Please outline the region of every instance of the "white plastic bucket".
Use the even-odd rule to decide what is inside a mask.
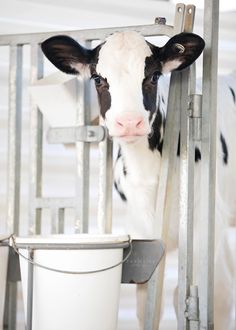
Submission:
[[[62,270],[79,272],[99,270],[121,263],[119,265],[111,269],[90,274],[82,274],[76,275],[60,273],[44,269],[37,266],[33,266],[33,297],[32,330],[109,330],[116,329],[118,312],[123,252],[123,248],[129,245],[127,236],[102,235],[96,236],[83,234],[70,236],[60,235],[55,235],[45,238],[34,237],[26,238],[15,238],[16,245],[21,253],[28,258],[30,257],[30,250],[34,250],[34,262],[48,267]],[[27,309],[27,289],[29,262],[20,256],[20,261],[23,289],[23,293],[25,312]]]

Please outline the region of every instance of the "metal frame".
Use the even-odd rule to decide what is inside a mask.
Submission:
[[[181,243],[179,256],[180,260],[179,278],[180,292],[179,298],[178,329],[213,329],[213,292],[214,230],[214,198],[215,178],[211,173],[215,173],[216,87],[217,61],[218,17],[219,1],[205,0],[204,35],[206,46],[204,57],[203,92],[202,151],[202,193],[203,197],[202,214],[202,236],[205,243],[201,245],[202,262],[201,267],[201,280],[199,287],[200,317],[196,305],[198,288],[191,282],[192,264],[192,222],[188,222],[192,216],[193,186],[191,178],[193,173],[193,166],[194,132],[199,134],[199,125],[200,117],[193,112],[189,118],[187,114],[187,90],[188,72],[172,75],[166,128],[157,206],[160,222],[155,231],[157,236],[167,237],[168,231],[168,207],[170,200],[165,198],[170,191],[170,181],[174,173],[174,152],[177,148],[177,135],[181,126],[181,168],[180,172],[181,182],[180,199],[181,205],[180,224],[180,233]],[[41,217],[43,208],[50,208],[52,217],[51,229],[52,233],[64,233],[64,212],[66,208],[76,208],[75,233],[88,232],[89,178],[89,144],[90,140],[96,132],[89,136],[87,128],[83,142],[77,137],[81,134],[78,127],[76,132],[68,132],[76,139],[77,155],[77,189],[75,198],[42,198],[42,181],[43,119],[39,110],[32,103],[30,128],[31,140],[31,152],[29,217],[30,221],[29,234],[41,234]],[[39,49],[39,44],[45,39],[55,35],[55,32],[0,36],[0,46],[10,46],[9,115],[9,132],[8,211],[7,220],[9,232],[19,233],[20,171],[21,128],[22,62],[22,45],[31,45],[31,83],[43,76],[43,65],[42,54]],[[157,20],[159,24],[90,30],[57,32],[61,34],[65,33],[89,45],[94,40],[102,40],[115,31],[135,30],[146,36],[166,35],[170,37],[179,32],[186,30],[191,31],[194,7],[178,4],[176,8],[176,18],[173,26],[163,24],[162,20]],[[101,233],[110,233],[112,228],[112,143],[108,138],[100,143],[100,173],[98,219],[98,226]],[[163,285],[164,261],[149,284],[149,297],[146,309],[145,329],[157,329],[159,324],[160,306]],[[90,101],[89,90],[84,81],[78,81],[79,87],[77,121],[77,126],[90,125]],[[15,314],[16,310],[16,283],[9,283],[12,288],[8,291],[9,299],[9,304],[6,308],[8,319],[8,327],[13,330],[16,328]],[[57,132],[51,130],[50,136],[58,137]],[[59,134],[59,138],[67,136],[65,132]],[[204,189],[208,182],[209,190]],[[184,87],[181,92],[181,81]],[[182,98],[183,102],[175,102]]]

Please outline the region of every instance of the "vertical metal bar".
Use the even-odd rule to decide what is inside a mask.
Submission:
[[[51,207],[51,234],[58,234],[59,229],[58,228],[59,223],[58,214],[58,208],[54,207]]]
[[[58,228],[58,233],[60,234],[64,233],[64,229],[65,215],[65,210],[64,208],[60,208],[58,211],[58,223],[59,221]]]
[[[190,73],[190,69],[188,68],[181,73],[182,80],[181,83],[181,109],[180,132],[180,189],[179,194],[180,198],[179,203],[179,224],[178,275],[178,330],[189,329],[189,321],[186,314],[186,300],[190,293],[190,287],[192,283],[193,269],[193,221],[194,193],[194,156],[193,127],[193,123],[188,113],[188,103],[189,99],[188,92],[195,87],[193,83],[189,83]],[[195,13],[195,8],[192,4],[186,7],[183,31],[188,32],[192,32]]]
[[[34,267],[32,263],[28,262],[28,273],[27,292],[27,313],[26,326],[26,330],[32,330],[33,311],[33,281]],[[28,253],[30,259],[33,260],[34,258],[34,250],[29,250]]]
[[[22,104],[22,46],[16,45],[12,45],[10,48],[10,57],[9,80],[9,107],[8,130],[8,192],[7,190],[8,198],[8,204],[7,223],[8,231],[17,235],[19,234],[19,214],[20,192],[21,161],[21,126]],[[7,310],[8,316],[8,327],[13,330],[16,329],[16,317],[17,295],[17,282],[9,282],[8,287],[9,293]]]
[[[77,194],[76,192],[77,198],[76,206],[75,233],[87,233],[89,228],[89,189],[90,159],[90,144],[85,142],[76,142],[77,158],[77,188],[76,186]],[[90,86],[89,81],[82,79],[84,78],[78,77],[78,97],[77,120],[76,125],[89,125],[91,121],[91,103]],[[86,42],[86,46],[89,46],[90,42]]]
[[[113,143],[109,138],[105,138],[107,139],[99,144],[100,155],[99,174],[99,190],[98,213],[98,228],[100,233],[112,233],[112,197],[113,175]]]
[[[41,197],[42,191],[42,157],[43,135],[43,119],[42,114],[38,108],[31,101],[30,122],[30,170],[29,193],[29,234],[41,234],[41,216],[42,210],[35,207],[35,198]],[[33,43],[35,44],[31,44],[31,74],[30,83],[33,84],[39,79],[43,77],[43,57],[42,52],[38,44]]]
[[[193,257],[193,199],[194,191],[193,193],[194,185],[194,144],[192,138],[192,122],[188,117],[188,86],[189,68],[182,75],[181,109],[180,150],[180,199],[179,216],[180,220],[179,225],[179,241],[178,286],[178,329],[180,330],[189,328],[189,323],[185,315],[186,307],[186,300],[189,295],[189,290],[192,283]]]
[[[7,221],[8,231],[17,234],[19,233],[19,211],[20,189],[21,156],[21,127],[22,105],[22,46],[16,45],[10,47],[10,64],[9,87],[9,98],[8,141],[8,208]]]
[[[166,123],[162,156],[161,169],[159,179],[157,195],[156,209],[158,221],[156,221],[155,236],[162,238],[164,242],[167,242],[169,226],[169,214],[171,198],[171,190],[172,192],[171,182],[174,175],[176,159],[177,144],[179,132],[180,114],[180,106],[179,102],[180,98],[180,82],[178,74],[174,73],[171,78],[169,95],[167,116]],[[163,258],[157,269],[148,284],[148,289],[146,306],[145,311],[145,322],[144,326],[145,330],[153,329],[154,330],[158,329],[160,321],[162,300],[165,268],[165,258]],[[174,27],[174,34],[182,32],[183,27],[184,18],[185,12],[185,4],[177,4],[176,7]]]
[[[201,164],[201,208],[200,235],[201,239],[200,248],[200,275],[199,290],[200,298],[199,302],[200,306],[200,329],[213,329],[213,303],[214,281],[214,233],[215,211],[215,184],[216,162],[216,143],[217,89],[217,72],[218,50],[218,37],[219,15],[219,0],[205,0],[204,21],[204,39],[206,44],[203,59],[203,82],[202,115],[202,142],[201,155],[202,159]]]
[[[169,212],[171,208],[173,178],[176,176],[176,156],[179,133],[180,117],[180,102],[179,102],[181,94],[180,89],[180,75],[177,73],[173,73],[171,79],[168,104],[168,109],[166,123],[162,156],[161,170],[159,180],[158,186],[156,210],[158,222],[156,222],[155,235],[157,237],[161,237],[164,242],[167,242],[169,226]],[[165,260],[162,260],[148,284],[148,297],[145,314],[145,330],[153,329],[158,329],[160,321],[164,279],[165,265]]]

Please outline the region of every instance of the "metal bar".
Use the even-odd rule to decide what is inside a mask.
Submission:
[[[184,25],[183,30],[185,32],[192,32],[193,30],[195,14],[195,6],[193,5],[187,5],[185,11]]]
[[[24,45],[22,44],[40,43],[46,39],[55,35],[55,34],[65,34],[69,36],[83,40],[101,40],[105,38],[108,34],[114,33],[114,31],[127,31],[134,30],[140,33],[145,36],[165,35],[170,37],[173,36],[173,27],[168,25],[150,24],[152,25],[143,25],[120,27],[104,28],[67,31],[48,32],[28,34],[16,34],[0,35],[0,46],[3,46],[11,44],[19,44]]]
[[[98,212],[98,228],[100,233],[112,233],[112,198],[113,176],[113,142],[108,138],[104,141],[99,144],[100,155],[99,174],[99,189]]]
[[[69,143],[84,142],[88,142],[92,143],[96,142],[100,142],[104,140],[106,135],[106,131],[104,127],[102,126],[94,126],[88,125],[86,126],[74,127],[70,127],[62,128],[64,127],[56,128],[50,128],[47,133],[47,139],[49,143],[54,144],[62,143],[63,144]]]
[[[171,182],[175,174],[176,176],[175,170],[177,146],[180,124],[180,106],[179,102],[181,94],[180,91],[180,77],[177,73],[173,73],[171,78],[168,102],[168,109],[167,114],[163,148],[157,195],[156,208],[157,218],[155,232],[155,236],[160,238],[165,242],[167,242],[169,227],[169,211],[171,207],[171,202],[172,186]],[[145,330],[158,329],[160,321],[163,289],[165,266],[165,258],[164,256],[156,271],[148,283],[148,291],[145,312]],[[185,4],[177,4],[175,13],[174,34],[182,32],[183,27],[185,10]]]
[[[76,204],[76,202],[74,198],[56,198],[50,197],[52,198],[36,198],[34,201],[34,207],[38,209],[43,208],[52,208],[50,207],[59,208],[74,208]]]
[[[28,262],[28,272],[27,291],[27,313],[26,326],[26,330],[32,330],[33,306],[33,279],[34,267],[32,263]],[[28,251],[29,255],[29,257],[32,261],[34,258],[34,250],[30,250]]]
[[[36,209],[34,203],[34,199],[41,196],[42,192],[42,158],[43,136],[43,119],[42,114],[39,109],[35,106],[31,99],[30,124],[30,170],[29,193],[29,234],[41,234],[41,218],[42,214],[41,209]],[[31,46],[31,72],[30,83],[32,84],[39,79],[43,77],[43,57],[42,53],[38,44],[33,43]]]
[[[64,208],[60,208],[53,206],[55,207],[51,207],[51,234],[55,234],[64,233],[64,220],[65,210]]]
[[[194,191],[193,193],[194,185],[194,144],[192,138],[192,120],[188,118],[188,88],[189,68],[182,74],[181,110],[180,151],[180,196],[179,219],[180,217],[179,226],[179,236],[178,281],[178,329],[180,330],[189,328],[189,322],[185,315],[186,307],[186,300],[189,295],[190,286],[192,283],[193,259],[193,201]]]
[[[59,230],[58,225],[59,227],[59,221],[58,212],[59,210],[57,208],[53,207],[51,207],[51,234],[58,234]]]
[[[168,109],[166,123],[162,156],[161,169],[159,178],[156,209],[158,222],[156,222],[155,237],[160,237],[166,243],[168,239],[169,221],[169,211],[171,207],[172,191],[173,179],[176,174],[176,156],[179,133],[180,117],[180,105],[179,101],[181,96],[180,89],[180,77],[178,73],[173,73],[171,79],[168,104]],[[158,329],[160,320],[163,288],[165,265],[165,258],[163,258],[159,265],[157,270],[148,284],[148,298],[145,315],[145,329]]]
[[[22,46],[11,46],[10,51],[9,85],[9,107],[8,130],[8,184],[7,191],[8,199],[7,226],[8,232],[12,233],[19,234],[19,220],[20,187],[21,163],[21,127],[22,105]],[[16,329],[16,317],[17,295],[17,282],[8,282],[8,295],[7,317],[8,327],[13,330]]]
[[[89,179],[90,157],[90,144],[86,142],[76,142],[77,158],[77,180],[76,193],[77,199],[76,206],[75,233],[87,233],[89,225]],[[89,125],[91,120],[90,101],[90,87],[89,82],[84,80],[81,77],[78,81],[78,98],[77,121],[77,125],[82,126]]]
[[[21,130],[22,96],[22,46],[12,46],[10,49],[10,64],[9,87],[9,107],[8,130],[8,208],[7,221],[8,231],[18,234],[19,230],[19,212],[20,190],[21,155]]]
[[[65,217],[65,210],[64,208],[60,208],[58,211],[58,233],[60,234],[64,233],[64,229]]]
[[[181,73],[182,80],[181,83],[181,97],[180,142],[180,167],[179,214],[179,238],[178,261],[178,330],[189,329],[189,320],[186,316],[186,302],[190,292],[190,287],[192,283],[193,271],[193,221],[194,193],[194,143],[192,138],[193,134],[193,123],[192,118],[189,117],[188,108],[189,97],[188,95],[189,89],[195,88],[194,84],[189,83],[190,73],[190,69],[188,68]],[[195,6],[191,5],[186,6],[183,30],[186,32],[192,32],[195,13]]]
[[[217,90],[218,38],[219,14],[219,1],[205,0],[204,21],[204,39],[206,44],[203,59],[203,87],[202,110],[202,123],[201,172],[201,208],[200,231],[201,242],[200,247],[200,280],[199,284],[200,308],[200,329],[213,329],[213,303],[214,281],[214,233],[215,211],[215,184],[216,162],[216,144]]]

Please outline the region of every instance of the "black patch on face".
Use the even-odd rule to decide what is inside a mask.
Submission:
[[[125,195],[118,187],[117,183],[114,181],[114,186],[117,191],[119,194],[122,200],[125,202],[127,201],[127,199]]]
[[[226,142],[224,137],[221,132],[220,137],[220,138],[223,154],[223,161],[225,165],[228,163],[228,150]]]
[[[230,91],[231,91],[234,103],[236,103],[236,96],[234,91],[232,87],[229,86]]]
[[[157,90],[158,80],[161,74],[161,64],[155,59],[153,55],[151,56],[146,58],[145,61],[145,72],[144,70],[145,78],[143,79],[142,86],[143,100],[144,108],[152,113],[150,117],[156,112]]]
[[[90,68],[91,75],[91,79],[93,79],[95,83],[96,91],[97,89],[98,100],[100,107],[100,112],[103,118],[105,118],[105,116],[106,112],[110,109],[111,105],[111,96],[109,90],[109,84],[106,78],[104,78],[97,74],[96,69],[96,65],[91,65]]]
[[[152,131],[150,137],[148,138],[149,146],[149,147],[152,151],[157,149],[160,153],[161,155],[162,153],[163,141],[161,135],[161,127],[165,125],[165,121],[160,111],[158,110],[154,121],[152,125]],[[164,131],[164,126],[163,129]]]
[[[161,74],[161,65],[153,54],[151,56],[146,58],[145,63],[145,72],[144,70],[145,77],[142,83],[143,103],[146,110],[150,112],[149,121],[151,121],[155,115],[154,121],[152,125],[152,131],[149,137],[148,136],[149,147],[152,151],[157,149],[161,154],[162,150],[163,142],[161,138],[161,129],[164,124],[164,119],[157,105],[157,95],[158,81]]]

